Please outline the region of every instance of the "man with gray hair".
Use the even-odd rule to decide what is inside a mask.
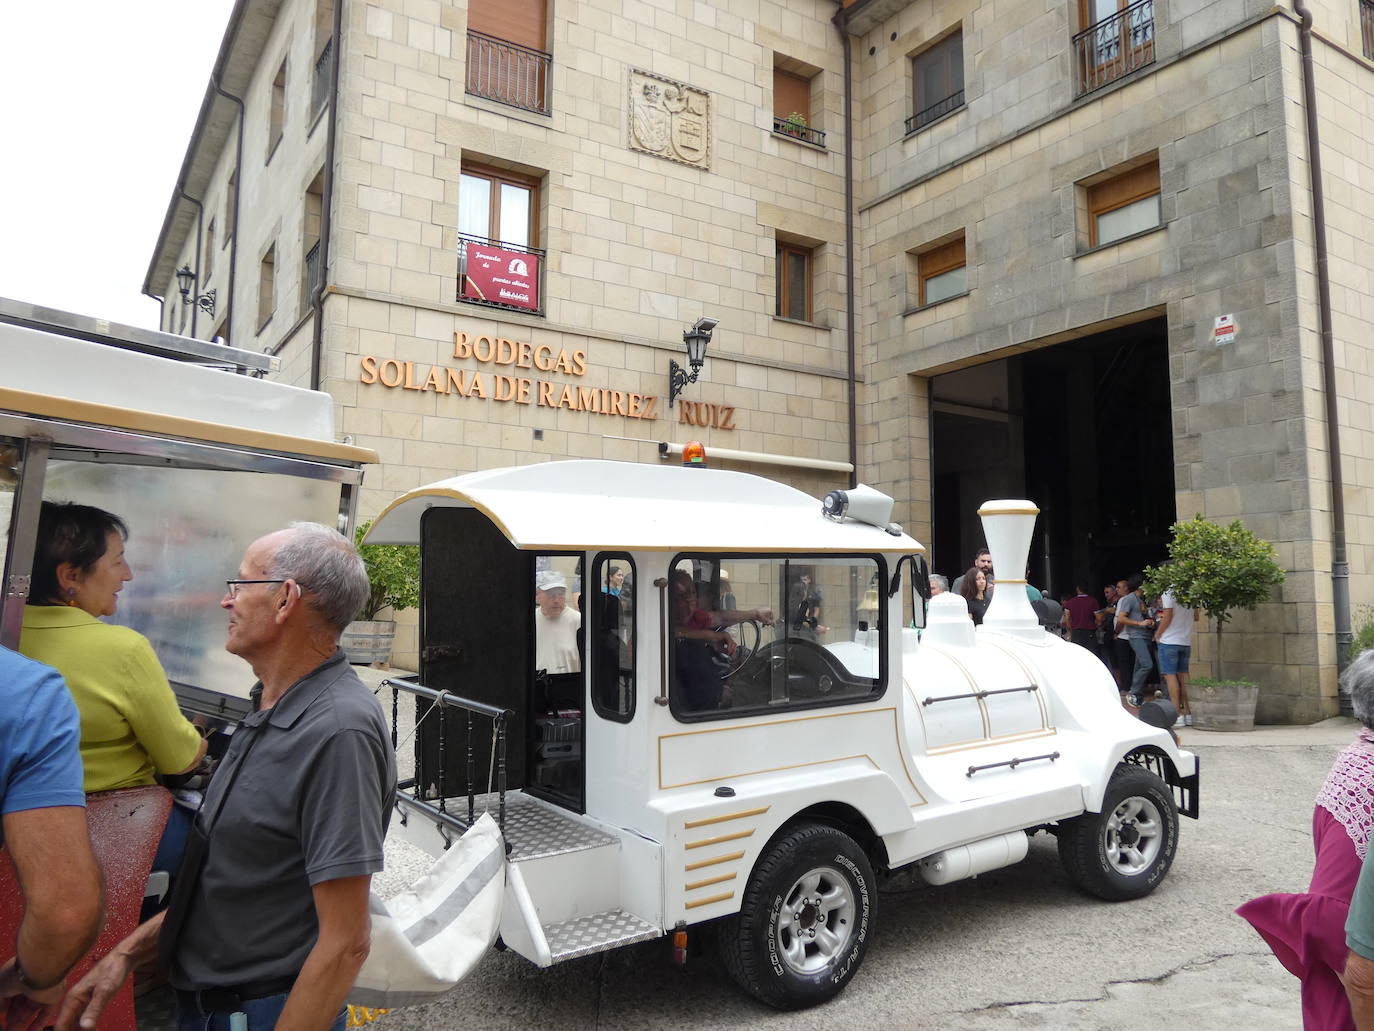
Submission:
[[[93,1029],[105,1004],[134,968],[160,955],[177,992],[181,1026],[309,1031],[344,1028],[345,999],[370,948],[368,898],[371,875],[383,868],[383,845],[396,783],[395,761],[382,708],[337,648],[340,633],[360,609],[369,587],[362,562],[350,541],[323,525],[304,523],[267,535],[250,545],[220,605],[229,613],[227,650],[248,662],[259,680],[250,693],[255,709],[240,722],[196,820],[168,910],[143,924],[71,991],[57,1026]]]

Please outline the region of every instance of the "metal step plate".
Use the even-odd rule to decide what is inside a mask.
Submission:
[[[509,861],[518,862],[618,844],[616,837],[580,821],[556,808],[525,795],[510,793],[506,797],[505,838],[511,847]],[[497,797],[493,794],[476,796],[476,812],[489,811],[494,820],[497,816]],[[448,809],[466,818],[466,796],[449,800]]]
[[[648,923],[620,909],[603,912],[575,918],[543,928],[553,962],[557,963],[638,942],[651,940],[662,936],[662,932]]]

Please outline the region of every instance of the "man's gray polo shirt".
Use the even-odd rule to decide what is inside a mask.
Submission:
[[[378,872],[383,868],[383,844],[396,786],[395,760],[382,708],[339,652],[290,688],[271,710],[250,712],[233,735],[229,749],[208,790],[196,824],[202,832],[213,826],[205,859],[173,957],[170,981],[178,990],[237,986],[298,975],[319,934],[311,886],[326,881]]]

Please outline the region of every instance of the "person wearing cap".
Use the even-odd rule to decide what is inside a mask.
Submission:
[[[563,574],[555,570],[540,570],[536,575],[535,641],[536,645],[535,668],[553,674],[581,672],[581,658],[578,643],[578,634],[581,627],[581,613],[567,606],[567,583]]]

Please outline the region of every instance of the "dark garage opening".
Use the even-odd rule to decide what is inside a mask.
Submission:
[[[1159,318],[931,378],[933,568],[953,579],[969,566],[974,550],[984,543],[977,508],[984,500],[1027,497],[1041,508],[1030,556],[1030,582],[1059,596],[1071,592],[1077,578],[1087,578],[1090,593],[1100,596],[1103,584],[1125,577],[1165,557],[1168,527],[1176,519],[1166,320]]]

